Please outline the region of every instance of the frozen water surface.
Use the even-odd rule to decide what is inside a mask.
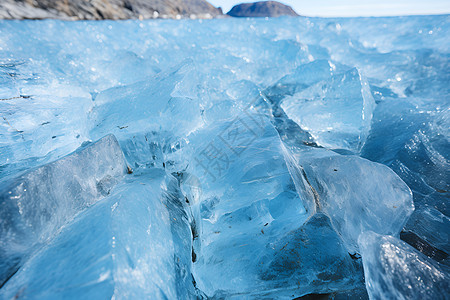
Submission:
[[[154,298],[159,299],[233,298],[238,299],[291,299],[308,295],[339,299],[447,299],[449,292],[449,198],[450,18],[445,16],[337,19],[306,18],[73,22],[49,21],[0,21],[0,299]]]

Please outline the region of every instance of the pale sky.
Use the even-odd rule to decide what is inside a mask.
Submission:
[[[306,16],[320,16],[324,17],[341,16],[393,16],[400,15],[433,14],[450,14],[450,0],[360,0],[281,0],[280,2],[289,5],[294,8],[298,14]],[[244,2],[253,2],[258,0],[207,0],[212,4],[223,8],[225,14],[235,5]]]

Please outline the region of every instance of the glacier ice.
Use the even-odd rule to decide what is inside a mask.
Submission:
[[[341,73],[349,68],[349,67],[334,63],[326,59],[318,59],[300,66],[291,73],[284,76],[274,85],[268,88],[264,91],[267,96],[277,103],[279,103],[284,97],[293,95],[320,81],[327,80],[334,74]]]
[[[332,76],[329,80],[317,83],[299,92],[287,97],[282,100],[281,106],[289,118],[296,122],[301,128],[309,132],[314,138],[317,144],[329,148],[346,149],[357,153],[363,146],[369,132],[373,112],[375,104],[374,100],[369,88],[369,83],[357,69],[352,69],[344,73]]]
[[[329,216],[334,227],[342,237],[348,249],[352,254],[358,252],[357,241],[359,236],[368,230],[383,234],[398,235],[414,209],[411,192],[409,188],[392,170],[385,166],[353,155],[339,155],[328,150],[314,148],[303,150],[295,149],[291,150],[284,149],[291,172],[300,175],[295,176],[299,193],[305,204],[311,212],[320,211],[324,212]]]
[[[80,214],[63,228],[56,238],[38,250],[0,291],[0,297],[7,299],[17,297],[24,297],[54,299],[71,299],[83,297],[103,298],[118,295],[122,298],[163,298],[170,299],[188,297],[189,292],[195,295],[189,270],[177,270],[177,264],[186,264],[184,256],[190,261],[189,249],[183,249],[175,244],[183,242],[171,238],[174,225],[170,219],[182,217],[169,212],[166,208],[173,200],[170,196],[171,181],[176,181],[175,177],[167,176],[162,169],[152,169],[137,180],[130,178],[119,184],[105,201],[98,202],[83,214]],[[182,232],[190,236],[190,230],[187,225]],[[191,286],[184,286],[184,281],[188,282]],[[187,294],[179,294],[180,291]]]
[[[322,213],[317,213],[310,218],[303,226],[286,234],[280,239],[275,242],[271,248],[271,253],[266,254],[261,263],[263,265],[264,273],[263,278],[266,280],[274,280],[273,284],[274,288],[293,289],[297,289],[300,285],[304,291],[310,293],[319,292],[323,293],[328,292],[351,289],[361,281],[361,265],[356,261],[354,261],[348,253],[340,236],[333,230],[329,218]]]
[[[389,100],[380,103],[377,107],[374,114],[375,120],[373,124],[372,132],[362,152],[363,156],[371,160],[379,162],[389,166],[408,184],[413,192],[416,206],[421,207],[431,206],[448,215],[447,200],[449,188],[448,179],[450,175],[448,153],[446,149],[449,145],[448,135],[449,121],[449,114],[448,107],[442,107],[434,101],[426,101],[418,99],[410,102],[402,98],[395,101]],[[415,107],[423,104],[423,110],[416,111]],[[381,152],[380,150],[381,138],[385,143]],[[437,112],[432,109],[433,105],[437,106]],[[379,122],[383,120],[388,122]]]
[[[447,229],[450,225],[450,219],[434,208],[422,208],[416,210],[410,218],[401,233],[401,238],[424,254],[440,262],[449,265],[449,259],[450,247]]]
[[[281,146],[277,132],[263,112],[250,109],[247,114],[239,115],[235,118],[216,123],[208,129],[193,136],[190,141],[199,146],[186,171],[201,183],[202,194],[191,198],[193,213],[198,215],[196,223],[200,235],[194,243],[194,248],[197,258],[193,266],[193,272],[198,288],[208,296],[251,294],[255,297],[259,294],[273,295],[272,288],[265,283],[260,263],[257,259],[269,254],[271,242],[279,236],[302,225],[307,216],[289,175],[282,153],[278,150]]]
[[[0,21],[0,298],[60,299],[109,298],[204,299],[208,298],[285,299],[319,297],[326,299],[409,298],[445,298],[448,293],[448,271],[449,115],[449,17],[445,15],[395,18],[330,19],[310,18],[126,21],[118,22]]]
[[[367,290],[372,299],[410,299],[414,298],[433,299],[443,299],[447,298],[450,290],[448,269],[430,260],[407,244],[391,236],[385,236],[376,234],[372,232],[368,232],[361,236],[359,241],[363,258]]]
[[[17,270],[23,256],[28,255],[32,249],[55,236],[63,225],[79,212],[95,203],[110,193],[112,188],[126,172],[126,165],[123,154],[117,141],[114,136],[109,135],[94,143],[88,144],[74,153],[61,159],[30,171],[4,184],[0,192],[0,201],[2,209],[0,211],[0,242],[1,272],[0,282],[4,283],[9,276]]]
[[[192,90],[190,94],[177,92],[186,80],[189,83],[195,80],[195,71],[189,61],[159,74],[153,80],[141,81],[122,87],[115,87],[104,91],[96,95],[95,101],[96,105],[91,111],[90,118],[95,125],[92,132],[92,136],[103,135],[112,132],[120,138],[130,132],[150,132],[165,129],[172,133],[177,133],[182,136],[187,135],[202,125],[201,114],[198,97]],[[178,118],[177,122],[170,122],[175,114]],[[161,128],[163,123],[168,128]]]

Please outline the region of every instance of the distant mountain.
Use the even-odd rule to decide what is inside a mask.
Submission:
[[[162,17],[170,18],[185,17],[209,18],[222,15],[222,11],[204,0],[0,0],[0,19],[43,19],[47,18],[81,20],[122,19],[145,18],[143,19]]]
[[[275,1],[260,1],[262,2],[249,3],[245,3],[234,6],[227,14],[233,17],[268,17],[291,16],[299,16],[291,7]]]

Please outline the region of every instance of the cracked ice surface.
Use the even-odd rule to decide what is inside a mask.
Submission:
[[[100,22],[0,21],[0,298],[39,299],[128,298],[184,299],[209,298],[290,299],[307,295],[329,298],[445,298],[448,293],[448,270],[449,122],[449,42],[450,20],[447,15],[397,18],[335,19],[303,18]]]

